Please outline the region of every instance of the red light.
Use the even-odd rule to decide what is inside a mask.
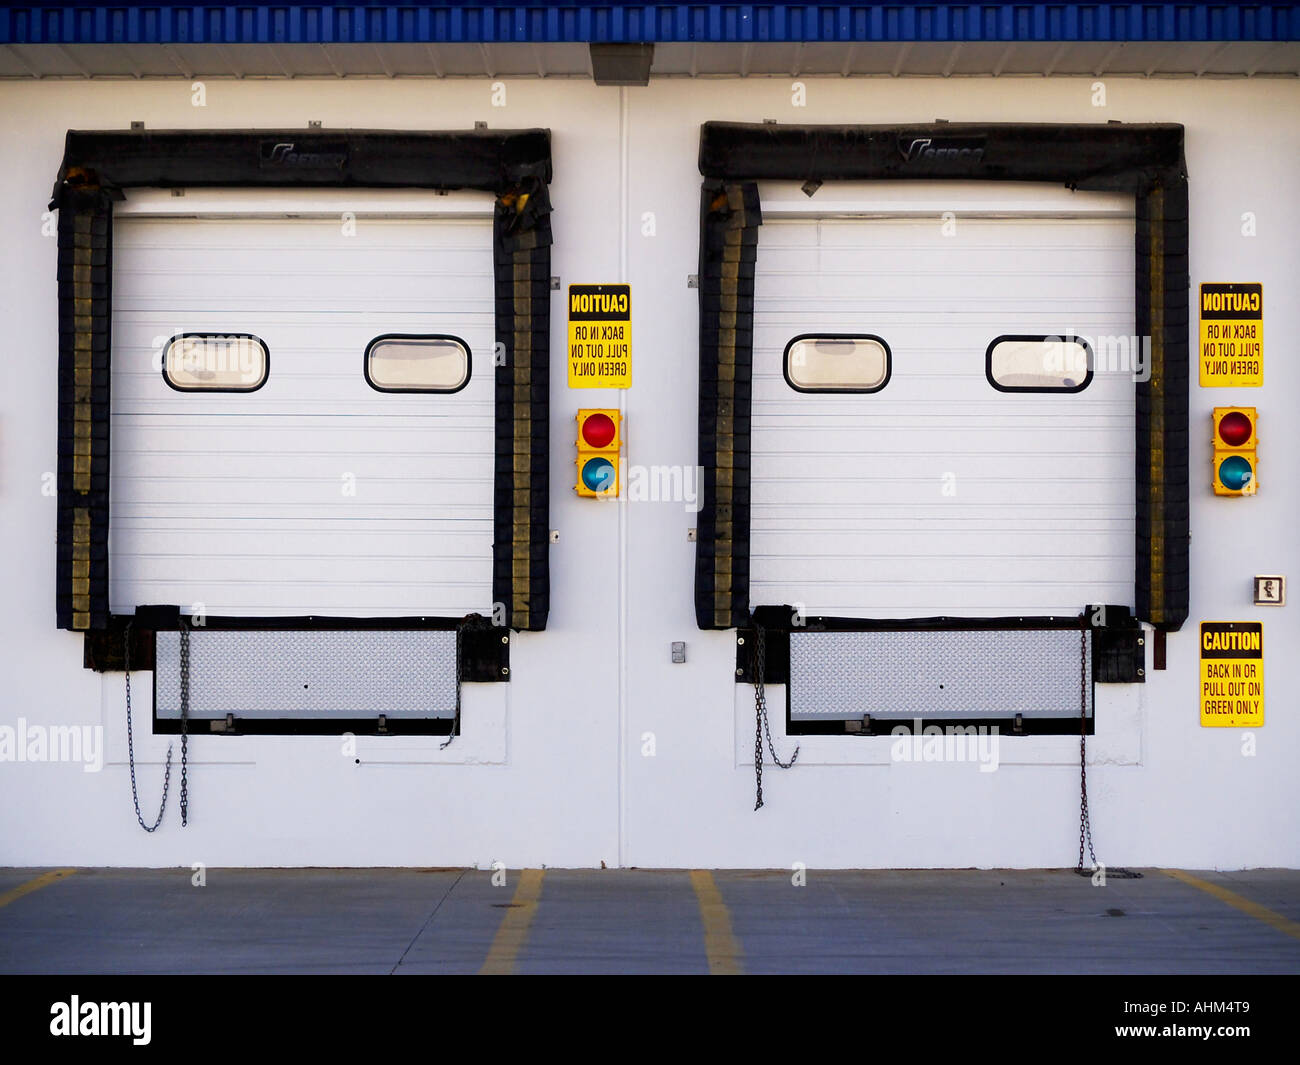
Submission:
[[[590,415],[582,424],[581,433],[584,440],[588,446],[596,448],[603,448],[607,446],[613,441],[616,430],[615,423],[608,415],[601,413]]]
[[[1249,440],[1253,430],[1251,419],[1243,413],[1238,411],[1233,411],[1223,416],[1219,423],[1218,434],[1223,442],[1229,446],[1234,447],[1242,446]]]

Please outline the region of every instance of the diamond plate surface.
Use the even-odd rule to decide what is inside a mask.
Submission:
[[[455,631],[207,631],[191,630],[191,717],[289,718],[374,717],[381,713],[393,718],[449,718],[454,717],[456,636]],[[179,719],[179,633],[158,632],[156,646],[156,710],[158,718]]]
[[[790,640],[790,719],[815,720],[936,716],[1003,717],[1021,713],[1026,719],[1079,717],[1080,632],[1076,630],[992,631],[821,632],[792,633]],[[1092,715],[1091,634],[1085,633],[1087,713]]]

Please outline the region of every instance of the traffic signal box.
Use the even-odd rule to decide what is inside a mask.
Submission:
[[[619,458],[621,446],[621,415],[617,409],[580,409],[577,414],[577,467],[576,490],[579,496],[595,498],[616,498],[619,493]]]
[[[1212,482],[1215,495],[1235,496],[1252,495],[1257,491],[1257,413],[1255,407],[1216,407],[1213,411],[1213,459]]]

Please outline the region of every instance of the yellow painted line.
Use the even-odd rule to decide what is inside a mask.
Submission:
[[[1204,891],[1230,906],[1273,927],[1284,934],[1300,940],[1300,923],[1289,919],[1280,914],[1219,885],[1201,879],[1181,870],[1166,869],[1161,871],[1166,875]]]
[[[705,949],[711,975],[738,975],[743,974],[742,951],[733,933],[729,912],[711,873],[706,870],[693,870],[690,874],[691,882],[697,898],[705,935]]]
[[[530,926],[538,906],[544,874],[543,870],[521,870],[518,884],[512,902],[499,927],[484,963],[479,971],[479,975],[509,975],[514,973],[519,954],[526,940]]]
[[[35,878],[11,890],[0,896],[0,908],[4,907],[26,895],[39,890],[59,880],[74,874],[76,870],[72,868],[65,868],[51,871]]]

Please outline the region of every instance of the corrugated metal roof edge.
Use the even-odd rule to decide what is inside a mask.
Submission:
[[[132,44],[555,43],[682,42],[689,43],[1010,42],[1191,42],[1300,40],[1300,4],[1264,0],[1252,4],[1163,2],[1067,4],[957,3],[827,4],[492,4],[394,4],[336,3],[251,5],[0,5],[0,44]]]

